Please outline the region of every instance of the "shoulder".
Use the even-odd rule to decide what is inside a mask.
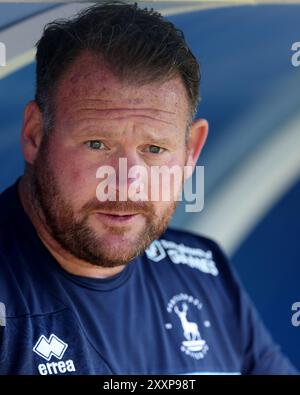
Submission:
[[[17,198],[17,183],[15,183],[2,192],[0,194],[0,226],[4,225],[7,222],[15,215],[16,204]]]
[[[211,249],[215,250],[220,248],[219,244],[214,240],[201,234],[198,234],[183,230],[174,229],[172,228],[168,228],[166,232],[160,237],[163,239],[168,239],[173,240],[178,243],[186,244],[190,246],[201,247],[203,247],[203,249]]]
[[[21,285],[27,280],[29,275],[27,266],[24,265],[24,260],[21,251],[24,242],[25,244],[24,235],[25,229],[22,228],[21,220],[20,207],[21,203],[18,199],[17,184],[15,184],[10,187],[0,194],[0,302],[5,303],[6,306],[12,307],[14,311],[19,310],[20,304],[17,309],[15,308],[18,300],[22,299]],[[27,310],[22,308],[21,313],[27,313]]]
[[[17,183],[8,188],[0,194],[0,262],[6,259],[4,258],[10,256],[15,250],[16,245],[14,240],[17,232],[18,226],[18,221],[20,209],[19,207],[21,203],[19,202],[18,198],[17,187]]]

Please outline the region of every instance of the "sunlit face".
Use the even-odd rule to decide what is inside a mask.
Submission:
[[[119,158],[126,158],[128,168],[137,165],[144,167],[149,174],[152,166],[184,166],[186,157],[185,135],[189,111],[187,95],[183,84],[178,77],[164,83],[152,83],[140,87],[128,86],[122,83],[110,73],[109,69],[91,54],[83,53],[72,65],[58,84],[55,95],[54,128],[40,146],[39,152],[34,164],[35,175],[33,185],[33,190],[51,234],[63,248],[77,257],[93,264],[105,267],[111,267],[127,263],[146,248],[152,240],[160,236],[166,228],[176,206],[174,199],[167,201],[112,201],[100,202],[95,195],[99,181],[96,177],[97,169],[102,166],[112,166],[119,176]],[[133,180],[128,179],[127,189]],[[125,186],[119,185],[117,193]]]

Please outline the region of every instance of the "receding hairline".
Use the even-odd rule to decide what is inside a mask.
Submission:
[[[46,112],[43,116],[47,118],[46,123],[54,123],[54,115],[57,108],[57,96],[64,83],[69,84],[74,84],[74,90],[76,90],[76,84],[80,79],[84,79],[94,73],[91,71],[81,75],[77,72],[80,72],[80,68],[77,63],[87,61],[95,62],[96,66],[99,66],[99,72],[101,72],[100,66],[104,68],[104,80],[107,81],[107,77],[113,77],[110,82],[115,81],[127,88],[132,88],[132,89],[150,86],[154,86],[158,84],[163,84],[173,80],[177,80],[181,86],[184,96],[180,100],[184,99],[187,103],[188,121],[188,128],[193,120],[192,108],[187,89],[179,72],[176,71],[167,77],[162,77],[154,80],[151,78],[148,80],[139,76],[130,78],[126,75],[120,75],[113,69],[108,61],[100,53],[87,49],[81,49],[55,82],[49,91],[48,104]],[[75,91],[70,93],[75,95]],[[78,69],[74,69],[77,65]]]

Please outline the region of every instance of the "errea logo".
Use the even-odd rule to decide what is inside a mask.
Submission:
[[[54,356],[59,359],[61,359],[66,350],[68,346],[68,345],[61,340],[55,335],[51,334],[48,340],[44,335],[40,336],[40,337],[37,342],[33,349],[33,351],[43,358],[47,360],[48,361],[50,360],[52,356]]]
[[[33,348],[34,352],[47,361],[50,361],[52,357],[54,357],[61,360],[65,352],[68,347],[68,345],[60,339],[54,334],[51,334],[48,339],[42,334]],[[38,370],[41,375],[56,374],[63,373],[72,372],[76,371],[73,360],[68,360],[66,361],[52,362],[38,365]]]

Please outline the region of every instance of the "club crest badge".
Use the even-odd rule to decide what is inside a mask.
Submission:
[[[209,349],[209,347],[206,341],[203,337],[201,328],[210,328],[210,321],[206,320],[202,321],[202,317],[199,313],[202,309],[202,304],[198,299],[186,294],[182,293],[174,296],[168,303],[167,310],[173,317],[172,323],[169,322],[165,324],[166,329],[172,330],[180,324],[182,336],[181,346],[180,347],[181,351],[193,358],[198,360],[204,358],[204,357]]]

